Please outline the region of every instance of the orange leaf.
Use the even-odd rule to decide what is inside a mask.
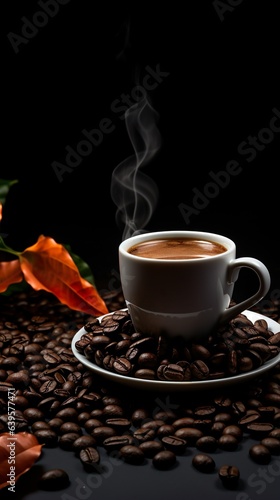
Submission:
[[[109,313],[105,303],[98,293],[95,287],[86,280],[82,278],[76,265],[68,252],[63,245],[56,243],[54,239],[41,235],[36,244],[25,249],[19,256],[21,268],[26,281],[36,290],[43,289],[53,294],[63,303],[72,309],[80,311],[96,316]]]
[[[25,432],[16,433],[13,435],[7,432],[0,434],[0,489],[1,489],[7,486],[12,487],[21,475],[28,471],[41,454],[43,444],[39,444],[37,438],[32,434]]]
[[[19,259],[11,261],[5,262],[0,262],[0,293],[4,292],[8,287],[9,285],[20,282],[23,280],[23,275],[21,269]]]

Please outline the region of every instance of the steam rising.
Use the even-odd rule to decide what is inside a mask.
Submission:
[[[158,190],[157,186],[153,180],[139,169],[146,165],[150,162],[159,149],[161,144],[161,137],[156,124],[157,115],[155,111],[149,103],[145,96],[141,101],[137,102],[126,111],[125,118],[127,131],[135,153],[117,165],[112,174],[111,187],[111,193],[112,199],[117,207],[116,218],[116,222],[119,227],[124,226],[122,241],[138,232],[146,226],[150,219],[158,199]]]

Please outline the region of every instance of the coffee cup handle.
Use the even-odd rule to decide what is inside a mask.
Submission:
[[[257,275],[259,280],[259,288],[256,293],[251,296],[243,301],[227,309],[222,315],[220,319],[220,323],[224,323],[229,321],[245,310],[251,307],[256,304],[266,295],[269,290],[271,282],[269,271],[263,263],[257,259],[249,257],[245,257],[241,258],[238,258],[230,262],[228,268],[228,272],[227,281],[229,285],[233,284],[237,281],[239,274],[240,269],[243,267],[249,268],[254,271]]]

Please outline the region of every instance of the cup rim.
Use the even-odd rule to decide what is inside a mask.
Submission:
[[[236,249],[235,242],[226,236],[216,233],[200,231],[176,230],[165,230],[161,231],[149,231],[129,237],[122,241],[119,246],[119,253],[128,258],[135,260],[147,261],[160,263],[161,262],[184,262],[205,261],[209,259],[218,259],[226,255]],[[138,243],[155,239],[177,237],[187,237],[201,239],[203,240],[214,241],[223,245],[228,249],[225,252],[211,256],[207,256],[202,259],[198,257],[189,259],[162,259],[150,258],[134,255],[128,252],[128,249]]]

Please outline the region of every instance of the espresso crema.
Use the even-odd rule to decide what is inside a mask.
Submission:
[[[165,239],[155,239],[142,242],[133,246],[128,249],[128,252],[136,256],[154,259],[164,259],[175,260],[203,258],[220,254],[225,252],[228,248],[217,242],[205,240],[185,238],[167,238]]]

